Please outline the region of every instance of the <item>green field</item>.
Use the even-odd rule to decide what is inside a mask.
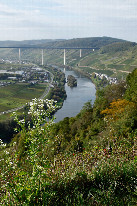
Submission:
[[[0,112],[6,111],[11,109],[16,108],[22,105],[23,105],[28,102],[32,99],[36,97],[37,98],[39,98],[43,93],[47,85],[45,84],[41,84],[31,85],[28,83],[19,83],[8,86],[2,87],[0,89]]]

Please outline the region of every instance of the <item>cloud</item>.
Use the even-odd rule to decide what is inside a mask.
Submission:
[[[132,15],[133,13],[135,18],[137,15],[137,1],[133,0],[111,0],[83,0],[85,1],[79,0],[68,0],[70,1],[54,0],[57,1],[55,2],[60,4],[60,8],[59,6],[58,9],[66,12],[67,13],[74,12],[72,13],[79,14],[93,15],[97,15],[102,16],[100,15],[107,16],[117,16],[125,18],[128,16],[128,18],[133,17],[133,15]]]
[[[121,34],[123,29],[123,37],[128,24],[128,29],[132,28],[132,32],[136,33],[137,12],[137,1],[135,0],[84,0],[44,0],[1,0],[0,7],[0,26],[2,30],[1,38],[5,38],[5,34],[8,30],[10,30],[9,34],[6,34],[11,40],[11,36],[17,38],[23,38],[23,33],[26,39],[27,33],[30,40],[30,36],[38,36],[43,38],[45,35],[48,39],[48,35],[57,38],[56,35],[60,38],[66,38],[78,35],[81,36],[92,36],[93,34],[98,36],[105,35],[117,35],[119,30]]]

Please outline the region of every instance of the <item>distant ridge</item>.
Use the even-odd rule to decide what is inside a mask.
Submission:
[[[9,47],[7,46],[11,47],[14,46],[12,47],[21,46],[27,46],[25,47],[30,46],[34,46],[41,45],[41,47],[44,43],[44,45],[50,42],[53,43],[51,42],[63,41],[60,39],[55,40],[57,39],[53,40],[55,39],[51,40],[53,39],[42,39],[40,40],[30,40],[16,41],[9,40],[5,41],[0,41],[0,46],[3,47]]]
[[[43,47],[100,47],[108,45],[113,43],[120,42],[127,42],[124,40],[115,38],[107,37],[89,37],[87,38],[76,38],[67,40],[61,39],[49,39],[33,40],[15,41],[0,41],[0,46],[2,47],[6,47],[10,46],[11,47],[21,46],[28,47],[26,46]]]

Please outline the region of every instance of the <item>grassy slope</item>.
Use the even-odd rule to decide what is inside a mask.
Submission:
[[[19,107],[26,104],[28,102],[32,99],[36,97],[37,98],[41,96],[45,90],[46,86],[45,84],[32,85],[30,86],[29,84],[25,83],[18,83],[8,86],[4,87],[1,89],[0,90],[0,112],[6,111],[11,109]],[[5,115],[5,114],[0,116],[0,120],[7,118],[10,114]]]

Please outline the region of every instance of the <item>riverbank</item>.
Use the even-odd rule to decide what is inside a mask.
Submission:
[[[105,87],[110,84],[108,80],[105,78],[100,79],[97,77],[95,78],[94,72],[92,73],[85,72],[77,67],[67,67],[71,70],[72,69],[73,70],[77,72],[78,72],[86,77],[91,80],[94,85],[95,85],[96,89],[96,90],[101,89]]]
[[[53,75],[54,73],[54,77],[52,83],[52,87],[51,87],[49,92],[48,93],[45,97],[47,99],[52,99],[57,102],[58,109],[62,107],[64,101],[67,97],[65,89],[66,78],[64,73],[59,69],[52,66],[51,68],[51,65],[48,69]]]

